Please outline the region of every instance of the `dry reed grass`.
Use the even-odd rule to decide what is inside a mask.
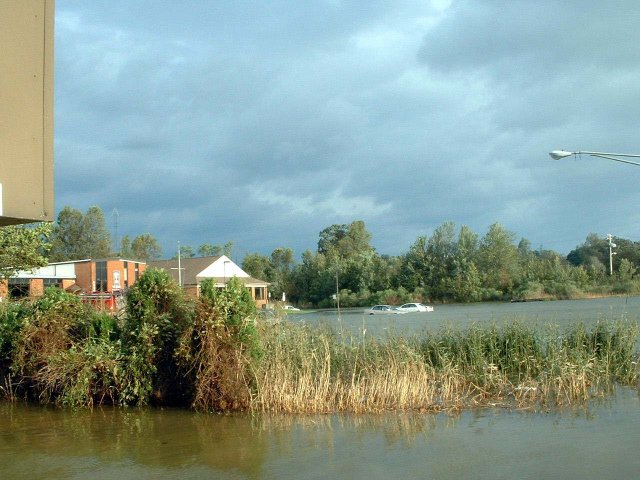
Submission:
[[[254,367],[255,386],[250,408],[255,411],[276,413],[379,412],[391,410],[450,411],[483,406],[501,406],[527,408],[574,404],[605,393],[614,382],[632,384],[638,377],[636,343],[639,327],[630,323],[598,324],[591,331],[579,324],[566,332],[550,327],[541,331],[519,324],[485,328],[478,327],[457,331],[447,330],[412,339],[393,337],[379,340],[364,336],[343,338],[330,329],[285,323],[280,325],[265,327],[261,333],[265,355]]]

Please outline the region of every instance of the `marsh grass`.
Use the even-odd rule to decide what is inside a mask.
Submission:
[[[363,336],[344,335],[329,328],[286,323],[264,328],[261,334],[265,355],[254,368],[255,390],[251,406],[253,410],[267,412],[379,412],[389,410],[441,411],[484,406],[502,406],[530,408],[575,404],[606,393],[614,383],[629,385],[637,381],[638,375],[636,344],[638,337],[638,325],[629,323],[597,323],[591,330],[579,323],[566,331],[552,325],[541,329],[519,323],[502,326],[474,326],[465,330],[446,329],[419,337],[405,338],[395,335],[380,339]]]
[[[638,324],[627,322],[601,322],[589,327],[578,323],[565,330],[556,326],[538,327],[519,322],[503,325],[477,325],[464,329],[449,328],[410,337],[389,333],[383,338],[367,335],[364,324],[359,336],[326,326],[315,326],[286,322],[267,324],[256,319],[255,305],[242,284],[233,281],[222,291],[205,282],[199,299],[187,302],[165,272],[146,272],[127,297],[127,310],[118,318],[94,311],[69,294],[49,288],[42,298],[24,303],[0,304],[0,396],[77,407],[107,404],[184,406],[203,411],[236,411],[307,413],[409,411],[451,411],[486,406],[541,408],[579,404],[608,393],[615,384],[631,385],[638,384]]]

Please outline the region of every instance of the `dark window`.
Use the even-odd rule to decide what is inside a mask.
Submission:
[[[97,292],[107,292],[107,262],[96,262],[96,275],[95,288]]]
[[[139,277],[139,265],[138,263],[134,263],[135,279],[137,281]]]
[[[255,287],[255,300],[264,300],[264,287]]]
[[[16,298],[25,297],[29,296],[29,280],[22,278],[10,278],[8,282],[8,286],[9,294],[12,298]]]
[[[129,262],[125,261],[123,263],[123,283],[125,288],[129,287],[128,286],[128,263]]]
[[[62,280],[53,278],[46,278],[43,281],[44,286],[45,290],[46,288],[51,287],[62,288]]]

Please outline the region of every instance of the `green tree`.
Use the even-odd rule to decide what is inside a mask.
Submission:
[[[481,299],[481,279],[477,268],[474,262],[460,258],[453,261],[453,273],[451,277],[446,280],[448,292],[452,299],[458,302],[474,302]]]
[[[198,256],[202,257],[213,256],[220,256],[222,253],[222,248],[218,245],[207,244],[203,244],[198,247]]]
[[[318,253],[329,255],[333,253],[344,260],[349,259],[361,253],[372,251],[373,247],[370,245],[371,235],[366,229],[364,222],[357,220],[348,225],[344,224],[340,225],[336,224],[326,228],[320,232],[318,246]]]
[[[255,278],[267,281],[270,281],[271,277],[271,265],[270,258],[256,253],[245,255],[242,264],[242,269],[250,275]]]
[[[133,257],[132,250],[132,243],[130,237],[126,235],[122,237],[120,244],[120,251],[119,253],[120,257],[125,258],[131,258]]]
[[[480,274],[476,265],[478,254],[478,235],[467,226],[463,224],[459,231],[457,241],[453,249],[453,256],[451,261],[448,266],[448,272],[443,283],[446,285],[446,291],[441,293],[445,296],[459,302],[471,302],[481,300],[481,281]]]
[[[369,288],[373,292],[377,292],[399,287],[398,277],[401,267],[401,257],[384,255],[377,255],[373,258],[372,273],[372,282]]]
[[[51,246],[50,257],[51,261],[63,261],[90,258],[104,258],[110,256],[111,245],[110,236],[105,225],[104,215],[100,207],[94,206],[89,208],[84,215],[79,210],[66,206],[61,210],[53,227],[51,238]]]
[[[588,234],[584,243],[573,250],[567,255],[567,260],[574,265],[588,265],[592,263],[592,259],[595,258],[604,265],[608,265],[608,242],[605,238],[601,237],[595,233]]]
[[[417,239],[404,257],[401,278],[401,284],[410,291],[421,289],[427,296],[442,299],[450,296],[449,290],[450,286],[449,280],[454,273],[454,263],[459,245],[455,233],[455,225],[451,222],[445,222],[435,229],[431,237],[422,236]],[[470,242],[469,249],[475,240],[469,236],[466,229],[465,233],[464,242]]]
[[[330,302],[332,296],[336,291],[335,276],[335,272],[328,263],[324,255],[320,253],[315,254],[308,250],[302,253],[302,262],[294,268],[291,297],[292,301],[317,305],[323,302]]]
[[[630,280],[634,277],[637,270],[631,261],[625,258],[619,261],[618,272],[618,276],[621,281],[626,281]]]
[[[57,221],[53,226],[51,237],[51,242],[50,259],[55,262],[69,260],[74,260],[83,258],[82,245],[82,235],[83,215],[81,211],[68,206],[65,206],[58,214]]]
[[[402,257],[400,272],[398,276],[400,285],[410,291],[425,287],[427,283],[427,279],[429,275],[429,269],[430,257],[427,251],[427,244],[428,240],[426,236],[419,236],[414,243],[410,246],[409,251]]]
[[[47,265],[48,261],[47,255],[49,248],[48,238],[51,232],[51,224],[43,224],[20,226],[12,226],[0,227],[0,275],[5,279],[13,275],[20,270],[29,270]]]
[[[181,258],[192,258],[196,256],[192,247],[187,245],[180,245],[179,249]],[[172,258],[177,258],[177,253],[176,255]]]
[[[162,257],[162,249],[156,239],[151,234],[145,233],[147,234],[142,234],[135,237],[131,245],[131,254],[134,259],[141,260],[147,262]]]
[[[83,218],[82,226],[81,241],[82,250],[85,254],[85,258],[104,258],[110,256],[111,250],[111,242],[110,235],[106,227],[104,214],[101,208],[97,206],[93,206],[88,209]]]
[[[519,272],[518,257],[518,250],[514,243],[515,235],[507,230],[497,222],[490,226],[488,231],[481,241],[478,256],[478,266],[484,278],[484,284],[486,288],[499,290],[504,293],[510,293],[514,285],[518,279]]]
[[[275,299],[281,298],[283,291],[289,298],[293,290],[292,285],[292,279],[295,263],[293,250],[289,248],[280,247],[275,249],[270,256],[266,256],[256,253],[246,255],[242,263],[242,268],[253,277],[270,282],[269,290]]]
[[[271,282],[270,290],[275,298],[282,298],[283,292],[290,296],[291,292],[291,278],[293,269],[295,264],[293,249],[280,247],[274,249],[269,259],[269,274],[268,281]]]
[[[367,230],[364,222],[359,220],[346,225],[335,224],[320,231],[317,256],[322,256],[329,270],[328,275],[338,278],[339,288],[357,292],[368,289],[372,283],[374,267],[375,249],[370,245],[371,235]]]
[[[232,257],[233,247],[233,242],[229,241],[223,245],[203,244],[198,247],[198,256],[204,257],[207,256],[219,256],[224,255],[228,257]]]
[[[478,235],[474,232],[466,225],[462,225],[459,231],[456,252],[456,258],[463,259],[468,262],[476,262],[478,253]]]
[[[449,221],[444,223],[435,229],[433,234],[429,239],[427,247],[427,253],[429,260],[428,278],[426,280],[431,294],[437,298],[445,298],[448,296],[447,285],[447,280],[453,276],[454,270],[454,260],[457,249],[455,230],[455,224]]]

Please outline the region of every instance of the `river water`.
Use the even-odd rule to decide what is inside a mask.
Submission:
[[[181,410],[102,408],[74,411],[14,403],[0,403],[0,479],[201,479],[308,479],[340,478],[359,479],[420,478],[449,479],[539,479],[543,478],[624,479],[640,478],[640,399],[637,389],[619,388],[611,397],[593,401],[587,406],[539,412],[489,410],[466,411],[456,415],[405,413],[390,413],[379,415],[287,415],[267,416],[202,414]],[[363,316],[361,310],[341,313],[341,317],[327,312],[291,316],[292,321],[327,322],[355,329],[364,327],[381,333],[391,328],[403,334],[450,324],[464,326],[477,322],[526,321],[565,324],[577,320],[591,323],[598,320],[624,318],[636,322],[640,314],[640,298],[616,298],[584,301],[464,306],[436,306],[436,312],[385,318]]]

